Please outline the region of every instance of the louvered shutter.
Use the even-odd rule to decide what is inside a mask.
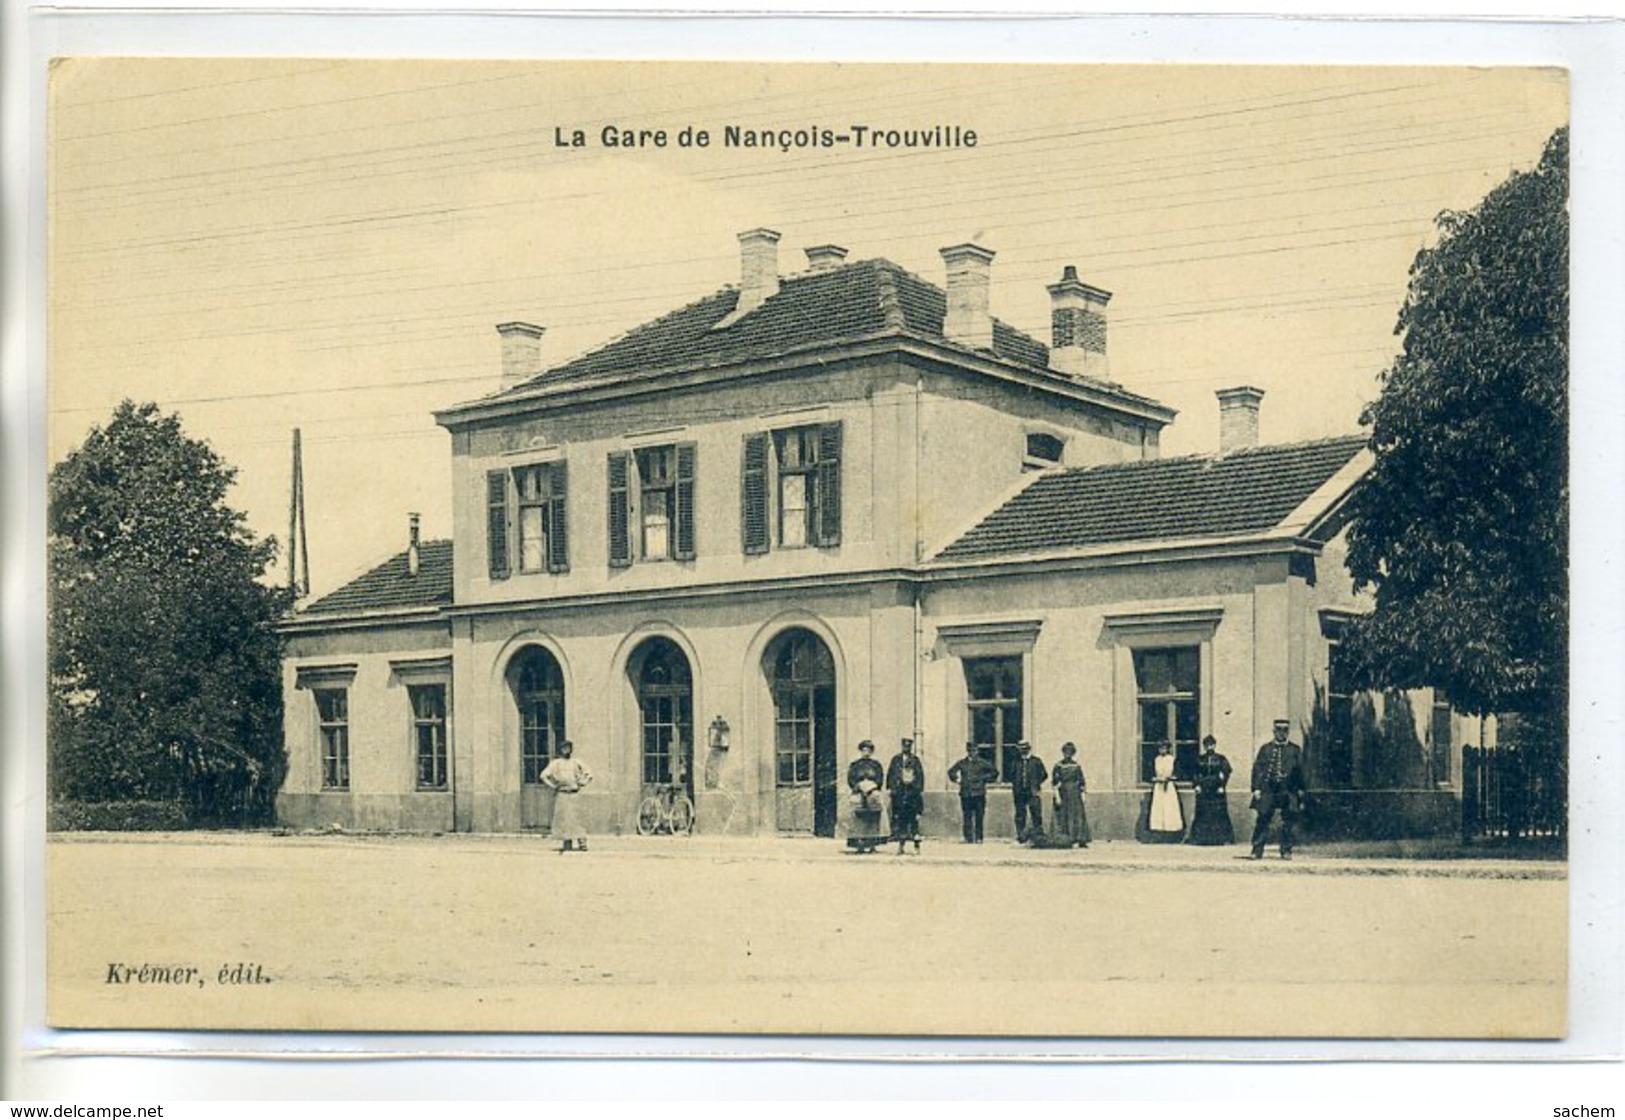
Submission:
[[[563,573],[569,571],[569,553],[567,507],[567,462],[559,461],[550,465],[549,508],[549,529],[547,539],[547,566],[550,573]]]
[[[693,560],[696,555],[695,504],[695,486],[697,451],[695,442],[679,443],[675,447],[676,468],[675,491],[675,558],[679,560]]]
[[[838,546],[841,541],[841,471],[842,427],[840,421],[821,426],[818,435],[818,461],[817,468],[819,508],[817,514],[818,545],[828,547]]]
[[[630,529],[629,490],[631,453],[622,451],[608,453],[608,539],[609,563],[611,567],[627,567],[632,563]]]
[[[488,537],[488,570],[490,578],[494,580],[509,578],[510,570],[508,533],[507,486],[507,471],[492,471],[487,473]]]
[[[769,436],[765,433],[746,434],[743,442],[741,515],[743,550],[745,554],[761,554],[769,551],[768,482]]]

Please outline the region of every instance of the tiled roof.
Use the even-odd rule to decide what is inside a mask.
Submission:
[[[670,370],[709,367],[777,357],[800,348],[889,335],[912,336],[942,343],[947,298],[942,290],[888,260],[874,259],[782,278],[778,293],[733,323],[717,327],[738,305],[738,289],[729,287],[636,328],[602,346],[489,399],[528,394],[543,386],[561,388],[641,377]],[[1002,360],[1045,372],[1048,368],[1048,347],[1002,321],[994,320],[993,354]],[[1075,378],[1134,399],[1144,399],[1108,382]]]
[[[1275,527],[1367,445],[1364,436],[1348,436],[1301,443],[1260,447],[1227,453],[1078,468],[1039,475],[1026,488],[939,554],[938,560],[962,560],[1071,549],[1106,544],[1234,536],[1263,532]]]
[[[451,602],[453,587],[452,541],[433,540],[420,543],[420,567],[415,576],[408,572],[406,551],[401,552],[347,584],[301,609],[301,615],[353,612],[435,606]]]

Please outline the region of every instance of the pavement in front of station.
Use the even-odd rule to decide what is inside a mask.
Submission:
[[[1097,840],[1086,848],[1034,848],[996,837],[976,845],[941,837],[924,838],[917,853],[910,843],[902,855],[893,841],[868,854],[853,852],[842,839],[797,836],[615,835],[593,835],[586,853],[560,853],[560,858],[575,860],[657,859],[781,863],[840,861],[856,864],[896,862],[934,865],[1001,866],[1108,873],[1193,871],[1236,874],[1382,876],[1564,880],[1568,874],[1566,861],[1535,846],[1479,847],[1443,840],[1301,842],[1287,861],[1272,843],[1261,860],[1250,859],[1248,843],[1209,847],[1181,844],[1150,844],[1127,840]],[[323,831],[254,830],[162,832],[60,832],[51,834],[52,843],[99,842],[191,844],[325,844],[443,845],[464,850],[556,850],[559,843],[542,832],[461,834]]]

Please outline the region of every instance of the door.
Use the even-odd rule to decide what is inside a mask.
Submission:
[[[776,826],[781,832],[810,834],[827,837],[835,835],[838,786],[836,751],[836,714],[833,661],[823,641],[809,631],[798,629],[788,631],[770,646],[764,664],[774,701],[775,799]]]

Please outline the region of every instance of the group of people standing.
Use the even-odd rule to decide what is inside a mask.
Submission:
[[[854,810],[847,844],[858,851],[872,851],[889,840],[898,843],[898,854],[920,850],[919,824],[926,776],[911,739],[902,739],[899,751],[884,769],[876,758],[874,742],[863,740],[846,776]],[[1012,792],[1017,843],[1048,847],[1088,847],[1091,837],[1086,810],[1086,778],[1073,742],[1062,744],[1061,759],[1051,768],[1033,754],[1031,745],[1023,740],[1007,778]],[[1236,842],[1226,797],[1233,767],[1210,734],[1203,739],[1193,776],[1194,807],[1188,826],[1175,782],[1175,761],[1171,745],[1163,744],[1154,759],[1150,794],[1141,821],[1142,839],[1208,846],[1227,845]],[[1279,841],[1282,858],[1291,859],[1294,825],[1301,809],[1304,784],[1301,747],[1289,741],[1289,721],[1282,719],[1274,722],[1272,739],[1260,747],[1252,769],[1251,804],[1257,815],[1252,841],[1251,858],[1261,859],[1273,819],[1280,817]],[[978,845],[984,838],[987,789],[997,778],[996,768],[973,743],[966,743],[965,754],[948,769],[948,779],[957,785],[961,804],[963,842]],[[1055,812],[1053,832],[1045,832],[1042,788],[1049,783]],[[888,834],[880,825],[884,799],[889,799],[891,829]]]

